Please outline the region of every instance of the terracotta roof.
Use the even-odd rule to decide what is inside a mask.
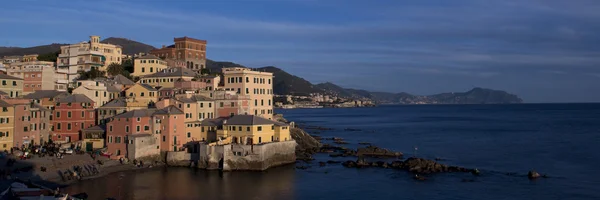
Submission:
[[[117,75],[112,78],[113,82],[114,80],[117,84],[126,85],[136,85],[134,84],[136,83],[131,80],[120,74]]]
[[[34,92],[24,96],[24,98],[33,99],[52,98],[54,98],[60,95],[68,95],[68,93],[67,92],[51,90],[38,90]]]
[[[124,98],[117,98],[112,100],[100,107],[101,108],[113,108],[126,107],[126,102]]]
[[[140,84],[140,85],[150,91],[157,91],[157,89],[147,84]]]
[[[94,101],[82,94],[74,94],[60,99],[56,102],[60,103],[94,103]]]
[[[189,69],[180,67],[173,67],[165,69],[164,69],[156,73],[145,76],[143,76],[144,78],[159,77],[194,77],[198,74],[197,73]]]
[[[4,79],[17,80],[23,80],[23,79],[8,75],[0,73],[0,79]]]
[[[267,119],[253,115],[235,115],[231,117],[230,116],[227,120],[225,124],[228,125],[263,125],[276,124],[280,126],[285,125],[287,125],[283,123],[277,122]]]
[[[201,125],[204,126],[219,126],[223,125],[223,121],[227,119],[228,118],[217,118],[213,119],[206,119],[202,121]]]
[[[159,110],[157,110],[155,114],[160,115],[177,114],[184,114],[184,112],[176,107],[172,105],[169,106]]]
[[[88,132],[91,131],[95,131],[93,132],[100,131],[104,132],[106,129],[105,125],[98,125],[96,126],[90,127],[83,130],[84,131]]]
[[[5,101],[0,99],[0,107],[12,107],[13,105]]]
[[[153,109],[137,109],[139,110],[134,110],[130,111],[114,116],[114,118],[129,118],[144,117],[148,117],[152,116],[155,112],[157,110]]]
[[[187,103],[194,103],[200,101],[214,101],[211,98],[200,95],[194,95],[190,97],[176,97],[173,99]]]

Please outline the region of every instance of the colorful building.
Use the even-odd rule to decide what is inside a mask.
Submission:
[[[86,96],[81,94],[74,94],[57,100],[53,114],[53,129],[52,140],[58,142],[65,142],[80,141],[81,139],[80,131],[96,125],[94,105],[94,101]]]
[[[235,115],[247,115],[251,114],[252,110],[250,108],[250,104],[251,100],[249,95],[245,95],[237,94],[231,91],[214,91],[212,96],[215,102],[215,113],[216,117],[227,117]]]
[[[53,109],[56,103],[56,100],[69,96],[69,93],[61,91],[51,90],[38,90],[34,92],[23,96],[23,98],[28,99],[30,99],[39,104],[50,110]]]
[[[0,74],[0,91],[4,92],[10,96],[8,97],[15,98],[23,95],[23,79],[8,75],[4,74]]]
[[[66,88],[70,81],[71,82],[76,80],[79,71],[88,71],[94,68],[104,72],[110,64],[114,63],[121,64],[122,50],[121,46],[110,44],[100,43],[100,36],[90,36],[90,40],[80,43],[63,46],[61,46],[61,50],[57,60],[56,75],[55,77],[57,86]]]
[[[54,63],[52,62],[41,61],[37,61],[37,56],[32,58],[23,58],[30,61],[25,61],[14,63],[10,65],[7,69],[7,74],[15,77],[23,79],[23,93],[28,94],[34,92],[38,90],[53,90],[57,89],[55,86],[55,80]]]
[[[134,70],[132,74],[130,75],[139,77],[153,74],[167,68],[167,62],[153,55],[146,55],[134,59]]]
[[[179,80],[191,81],[193,79],[197,76],[196,72],[186,68],[175,68],[171,67],[173,68],[168,68],[150,75],[142,76],[138,82],[138,83],[147,84],[154,87],[158,87],[171,88],[175,87],[175,82]]]
[[[0,151],[10,151],[11,148],[15,146],[13,145],[14,131],[14,106],[6,101],[0,100],[0,107],[3,111],[0,111]]]
[[[101,106],[105,104],[111,100],[119,97],[121,93],[121,90],[115,86],[106,84],[106,81],[96,80],[78,80],[77,83],[77,87],[71,92],[74,94],[81,94],[86,96],[94,101],[96,108]]]
[[[154,113],[155,119],[158,123],[154,132],[159,134],[160,147],[161,151],[180,151],[186,143],[186,137],[185,116],[183,111],[172,105],[159,110]]]
[[[238,94],[250,96],[250,114],[260,116],[268,119],[272,119],[273,113],[273,74],[269,72],[252,71],[251,69],[234,67],[235,68],[223,68],[223,86],[220,88],[226,91],[233,91]]]
[[[207,41],[192,38],[185,36],[187,37],[174,38],[174,45],[168,46],[162,46],[162,48],[153,50],[149,53],[163,59],[169,59],[186,62],[186,68],[198,72],[206,67],[206,47]]]
[[[82,147],[85,151],[89,152],[98,149],[104,148],[105,146],[105,134],[106,130],[105,125],[99,125],[87,128],[82,131],[82,136],[83,140]]]
[[[21,148],[19,147],[30,145],[37,145],[42,144],[48,141],[49,137],[48,135],[50,130],[50,110],[28,99],[5,99],[6,102],[13,105],[14,109],[14,125],[13,146]]]
[[[203,121],[201,125],[201,130],[202,134],[206,134],[209,139],[211,137],[229,141],[227,138],[231,138],[232,143],[249,144],[257,144],[292,140],[289,131],[289,125],[287,124],[270,120],[260,117],[252,115],[235,115],[235,116],[224,118],[217,118]]]
[[[147,84],[137,84],[125,90],[125,96],[128,100],[135,101],[141,103],[145,103],[146,107],[155,103],[158,101],[158,90],[153,87]]]
[[[127,156],[127,146],[129,138],[133,135],[144,134],[152,134],[154,123],[153,115],[155,111],[154,109],[142,109],[140,110],[134,110],[114,116],[112,120],[107,123],[106,140],[106,144],[108,151],[112,154],[111,158],[116,159]]]

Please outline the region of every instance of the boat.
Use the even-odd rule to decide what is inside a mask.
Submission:
[[[0,199],[10,199],[33,200],[81,200],[86,198],[75,197],[71,197],[67,194],[56,194],[57,192],[51,189],[30,182],[28,183],[17,180],[10,184],[10,185],[7,189],[0,194]],[[87,195],[83,195],[81,196],[87,197]]]

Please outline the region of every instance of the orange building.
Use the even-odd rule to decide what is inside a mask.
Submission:
[[[74,94],[57,100],[53,114],[53,128],[52,141],[64,142],[81,141],[81,131],[87,128],[94,126],[96,122],[95,118],[94,101],[82,94]]]

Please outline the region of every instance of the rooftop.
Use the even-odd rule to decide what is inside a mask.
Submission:
[[[154,55],[150,54],[146,54],[146,55],[138,57],[137,59],[160,59],[160,58]]]
[[[139,110],[134,110],[123,113],[119,115],[114,116],[114,118],[128,118],[145,117],[149,117],[153,115],[156,111],[155,109],[137,109]]]
[[[83,130],[83,131],[88,132],[96,132],[100,131],[104,132],[106,129],[105,125],[99,125],[91,127],[90,127]]]
[[[117,108],[126,107],[127,105],[127,104],[124,98],[117,98],[112,100],[100,107],[101,108]]]
[[[197,73],[191,70],[186,68],[176,67],[172,67],[170,68],[164,69],[160,71],[153,74],[147,75],[148,76],[143,76],[143,78],[162,77],[194,77],[198,74]]]
[[[267,119],[253,115],[235,115],[231,117],[229,117],[225,123],[227,125],[266,125],[275,124],[281,126],[286,126],[286,124],[279,122],[277,122]]]
[[[159,110],[157,110],[155,114],[160,115],[178,114],[184,114],[184,112],[173,105],[171,105],[169,106]]]
[[[22,80],[24,79],[19,78],[4,74],[0,73],[0,79],[4,79],[17,80]]]
[[[136,83],[131,80],[120,74],[119,74],[115,76],[111,79],[118,84],[125,85],[136,85],[134,84]]]
[[[13,105],[5,101],[0,99],[0,107],[12,107]]]
[[[94,103],[94,101],[82,94],[74,94],[60,99],[56,102],[60,103]]]

